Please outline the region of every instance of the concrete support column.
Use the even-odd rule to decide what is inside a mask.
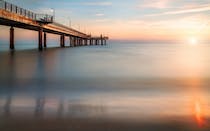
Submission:
[[[73,37],[69,36],[69,40],[70,44],[69,42],[71,48],[72,46],[72,38]]]
[[[38,45],[40,52],[43,48],[43,40],[42,42],[43,36],[43,28],[40,28],[38,32],[39,36],[39,40],[38,38],[39,43],[38,44],[40,45]]]
[[[101,45],[103,45],[103,39],[101,39]]]
[[[100,36],[101,40],[100,38],[101,42],[101,45],[103,45],[103,36],[102,35]]]
[[[82,46],[82,40],[83,39],[79,38],[79,46]]]
[[[63,35],[63,47],[65,47],[65,35]]]
[[[76,36],[76,46],[78,46],[79,42],[78,43],[78,38]]]
[[[75,37],[75,46],[78,46],[78,39],[79,38]]]
[[[72,45],[74,48],[75,44],[75,40],[73,36],[72,37]]]
[[[62,47],[63,43],[63,36],[61,34],[60,39],[60,47]]]
[[[76,45],[76,37],[73,37],[73,41],[75,41],[73,43],[75,47]]]
[[[13,50],[15,49],[14,44],[14,28],[12,26],[10,29],[10,49]]]
[[[79,38],[76,38],[77,43],[76,41],[76,46],[80,45],[79,44]]]
[[[79,37],[79,46],[81,46],[81,39]]]
[[[83,39],[79,38],[79,46],[82,46],[82,40]]]
[[[65,47],[65,35],[61,35],[60,38],[60,45],[61,47]]]
[[[93,41],[94,40],[90,39],[90,45],[93,45]]]
[[[75,37],[71,36],[71,45],[73,48],[74,44],[74,38]]]
[[[88,44],[88,40],[86,38],[85,40],[85,46],[89,45]]]
[[[76,36],[76,46],[78,46],[78,38]]]
[[[44,32],[44,48],[47,48],[47,39],[46,32]]]

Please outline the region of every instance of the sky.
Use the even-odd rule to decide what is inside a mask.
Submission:
[[[192,39],[209,40],[210,33],[210,0],[5,0],[7,1],[28,9],[38,13],[44,13],[53,14],[52,9],[54,9],[57,22],[67,25],[86,33],[90,33],[93,35],[98,35],[102,34],[107,35],[112,39],[121,40],[140,40],[149,41],[162,40],[160,41],[169,40],[176,40],[183,41],[187,39]]]

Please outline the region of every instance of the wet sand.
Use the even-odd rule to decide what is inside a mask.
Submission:
[[[160,121],[156,122],[134,121],[124,120],[96,119],[92,119],[66,118],[67,119],[61,118],[38,118],[34,119],[28,118],[8,118],[2,119],[1,117],[0,124],[0,130],[3,131],[71,131],[69,130],[78,131],[141,131],[139,130],[146,131],[208,131],[210,130],[210,126],[208,125],[199,126],[195,123],[191,121],[191,122],[171,120]]]

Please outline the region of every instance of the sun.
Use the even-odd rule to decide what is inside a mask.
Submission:
[[[198,39],[196,37],[192,37],[190,38],[189,39],[189,44],[194,45],[198,44]]]

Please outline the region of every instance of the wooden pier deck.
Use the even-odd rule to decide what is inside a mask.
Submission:
[[[0,0],[0,25],[10,26],[10,49],[13,50],[15,49],[14,37],[14,27],[19,28],[36,31],[38,32],[38,46],[39,50],[42,50],[43,48],[47,48],[47,33],[50,33],[60,35],[60,45],[61,47],[65,47],[65,37],[69,37],[70,42],[70,46],[97,45],[106,45],[106,39],[107,41],[109,37],[100,35],[97,38],[74,29],[55,22],[53,16],[45,14],[38,14],[28,10],[19,7],[10,3],[3,1],[5,0]]]

